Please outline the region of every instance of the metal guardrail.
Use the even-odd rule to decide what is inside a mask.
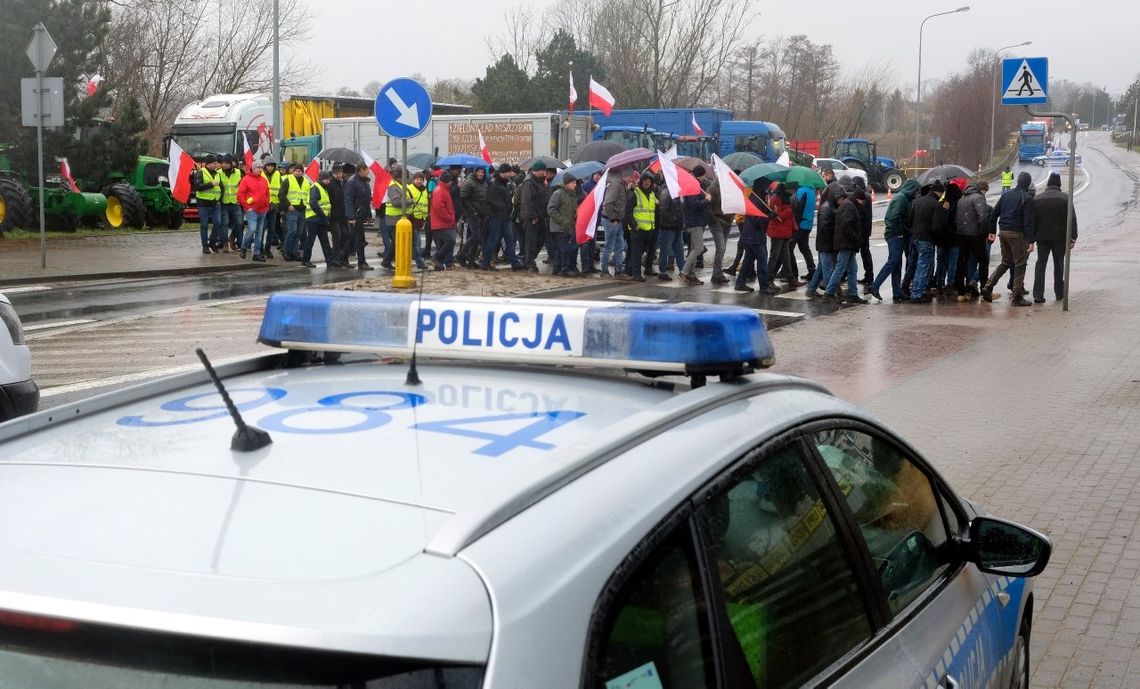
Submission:
[[[1017,143],[1013,143],[1010,147],[1010,150],[1006,157],[994,165],[979,171],[971,178],[975,180],[983,180],[988,181],[994,178],[1007,166],[1011,166],[1016,162],[1018,153]]]

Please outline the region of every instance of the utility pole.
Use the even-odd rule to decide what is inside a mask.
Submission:
[[[922,60],[923,32],[925,24],[928,20],[940,16],[969,11],[970,6],[964,6],[954,10],[933,14],[924,18],[920,24],[918,52],[918,70],[917,81],[916,106],[915,141],[915,149],[916,153],[920,148],[922,109]]]
[[[1134,115],[1133,128],[1129,143],[1128,150],[1132,152],[1137,133],[1137,116],[1140,115],[1140,96],[1138,96],[1134,106]]]

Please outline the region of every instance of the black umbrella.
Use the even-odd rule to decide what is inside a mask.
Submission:
[[[943,164],[930,169],[920,175],[918,180],[921,185],[932,183],[935,179],[939,179],[945,182],[957,178],[964,178],[968,179],[974,176],[974,172],[962,166],[954,164]]]
[[[562,169],[566,167],[566,164],[559,160],[550,156],[535,156],[519,164],[521,170],[529,170],[533,164],[540,161],[545,165],[547,169]]]
[[[578,163],[586,161],[595,161],[605,164],[611,157],[628,149],[616,141],[598,140],[589,143],[582,147],[572,158],[572,163]]]
[[[337,147],[332,148],[327,148],[318,153],[316,157],[321,160],[325,160],[334,163],[347,163],[356,166],[363,165],[363,158],[358,152],[345,148]]]
[[[422,170],[426,170],[433,166],[437,160],[437,157],[429,153],[417,153],[408,156],[407,163],[410,168],[413,167]]]

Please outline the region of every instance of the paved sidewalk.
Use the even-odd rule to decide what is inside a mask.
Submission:
[[[1008,306],[1008,297],[994,304],[869,305],[774,331],[778,371],[809,376],[873,412],[914,442],[960,492],[976,499],[993,514],[1017,520],[1048,533],[1056,546],[1050,566],[1037,582],[1032,649],[1033,687],[1135,687],[1140,669],[1140,321],[1140,293],[1134,288],[1140,259],[1140,207],[1129,202],[1109,221],[1091,229],[1082,225],[1080,251],[1074,253],[1072,312],[1062,313],[1059,302],[1021,309]],[[1140,172],[1140,159],[1113,158],[1133,181]]]
[[[0,285],[72,279],[101,279],[125,277],[148,277],[162,275],[189,275],[247,269],[261,269],[284,265],[280,258],[263,264],[240,259],[238,254],[202,254],[197,228],[190,230],[144,232],[107,236],[49,238],[47,245],[47,268],[40,268],[40,245],[38,239],[0,240]]]

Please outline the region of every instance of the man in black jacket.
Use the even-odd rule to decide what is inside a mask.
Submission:
[[[362,164],[344,185],[344,210],[349,229],[347,241],[342,242],[341,253],[337,258],[338,264],[347,267],[349,254],[355,251],[357,258],[357,270],[370,270],[374,269],[366,262],[364,248],[365,244],[364,225],[370,220],[372,209],[371,205],[372,193],[368,168]]]
[[[1033,302],[1038,303],[1045,303],[1045,275],[1050,255],[1053,261],[1053,288],[1055,299],[1060,301],[1064,294],[1064,262],[1068,205],[1068,195],[1061,190],[1061,179],[1059,173],[1050,173],[1045,191],[1037,195],[1033,202],[1038,255],[1035,265],[1035,276],[1033,288]],[[1077,220],[1074,208],[1071,241],[1074,245],[1078,235],[1077,228]]]
[[[1031,303],[1024,298],[1024,277],[1028,256],[1033,250],[1036,239],[1034,199],[1030,191],[1032,179],[1029,173],[1023,171],[1018,175],[1016,187],[1003,193],[990,215],[989,228],[991,234],[999,230],[998,236],[1001,248],[1001,263],[990,277],[982,291],[982,298],[989,303],[993,300],[993,289],[997,282],[1007,270],[1013,270],[1012,299],[1013,306],[1027,306]]]
[[[331,205],[330,216],[330,234],[333,260],[326,267],[348,267],[347,263],[341,264],[340,257],[343,252],[343,245],[349,242],[346,213],[344,199],[344,181],[346,176],[350,177],[355,174],[355,166],[350,164],[337,164],[333,167],[331,180],[328,190]]]
[[[491,183],[488,187],[486,196],[488,212],[488,232],[482,256],[481,267],[486,270],[494,270],[493,259],[501,243],[505,243],[504,255],[510,263],[512,270],[518,271],[525,269],[516,254],[514,233],[511,221],[513,189],[510,179],[513,170],[509,164],[501,163],[494,175]]]
[[[826,286],[824,300],[838,303],[842,301],[853,304],[866,304],[867,301],[858,296],[856,255],[862,242],[862,226],[859,209],[856,202],[852,197],[854,190],[844,186],[844,193],[838,198],[838,205],[835,210],[835,222],[834,245],[836,256],[835,266]],[[846,298],[840,298],[837,293],[844,279],[846,279],[848,289]]]
[[[912,239],[916,247],[916,266],[912,284],[911,303],[929,303],[932,299],[926,292],[934,273],[936,229],[945,227],[948,222],[949,203],[943,200],[945,189],[944,184],[937,179],[913,204]]]
[[[545,178],[546,165],[538,160],[531,166],[530,173],[520,186],[519,205],[519,214],[524,236],[525,266],[530,272],[539,273],[536,263],[536,258],[545,241],[545,225],[547,214],[548,193]]]

